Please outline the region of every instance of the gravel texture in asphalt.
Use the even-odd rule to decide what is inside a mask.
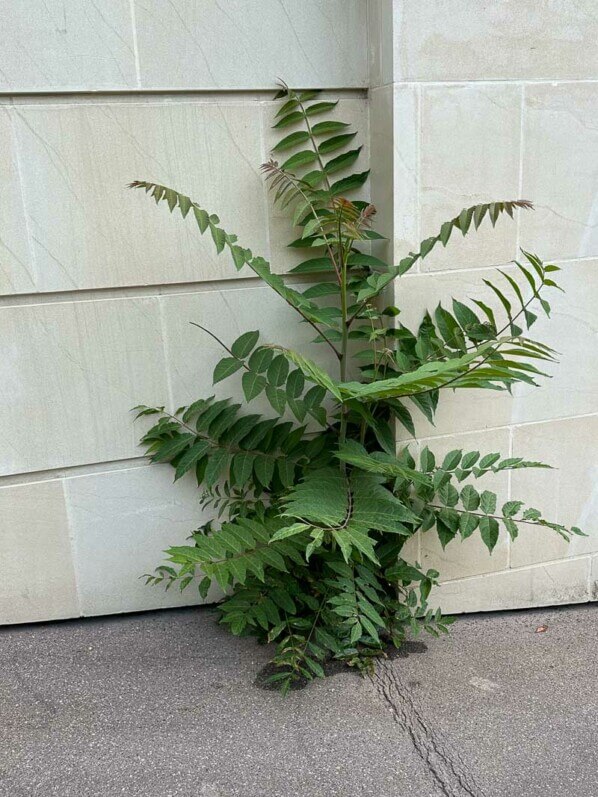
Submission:
[[[186,609],[0,629],[0,795],[10,797],[114,797],[173,797],[178,794],[205,797],[467,797],[598,797],[598,606],[585,606],[469,616],[458,620],[448,638],[412,641],[401,654],[379,663],[375,676],[363,679],[349,670],[317,682],[284,698],[255,686],[256,677],[270,653],[250,640],[233,638],[216,625],[210,609]]]

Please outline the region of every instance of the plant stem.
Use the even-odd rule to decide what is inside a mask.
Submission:
[[[346,382],[348,346],[348,313],[347,290],[347,267],[343,247],[341,234],[342,230],[341,220],[339,211],[338,230],[338,245],[340,278],[341,320],[342,332],[340,366],[340,382]],[[344,403],[341,408],[341,416],[339,440],[341,444],[345,442],[346,438],[347,424],[347,410]],[[341,462],[341,467],[345,464]],[[344,471],[344,467],[340,468]]]

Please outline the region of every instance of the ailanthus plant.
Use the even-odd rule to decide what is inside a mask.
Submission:
[[[205,397],[169,413],[164,407],[137,406],[138,415],[160,416],[142,440],[153,462],[172,464],[176,480],[192,475],[203,490],[202,503],[213,510],[214,518],[193,532],[189,544],[168,549],[168,562],[146,577],[148,583],[187,588],[195,583],[204,598],[215,581],[225,595],[218,606],[220,620],[232,633],[276,644],[273,679],[285,693],[296,682],[323,676],[325,662],[335,658],[366,672],[390,644],[399,647],[407,634],[446,632],[451,619],[429,608],[427,601],[440,573],[402,559],[402,547],[415,533],[436,533],[443,545],[478,532],[491,553],[497,542],[501,524],[513,541],[525,525],[540,526],[567,538],[582,531],[545,520],[539,511],[515,499],[499,505],[495,492],[475,489],[476,480],[491,473],[546,465],[494,453],[454,450],[439,460],[426,445],[416,461],[408,446],[395,444],[397,422],[415,438],[414,411],[432,422],[442,391],[509,390],[519,382],[535,386],[543,362],[554,360],[554,350],[527,335],[539,312],[551,313],[544,293],[557,287],[554,278],[559,269],[525,250],[511,272],[500,271],[498,282],[485,281],[497,297],[498,310],[477,299],[427,311],[416,330],[401,324],[400,308],[386,304],[387,288],[439,245],[446,247],[454,234],[463,234],[532,206],[522,199],[467,207],[394,266],[371,254],[370,243],[384,237],[374,230],[375,207],[354,197],[367,181],[368,172],[350,173],[360,153],[348,124],[331,118],[338,103],[320,99],[317,91],[294,91],[283,87],[274,128],[281,136],[262,170],[276,203],[289,210],[289,222],[297,237],[288,245],[309,255],[289,273],[309,276],[309,284],[286,280],[221,226],[219,218],[171,187],[140,181],[132,183],[209,234],[218,253],[228,252],[237,270],[248,267],[314,330],[314,342],[334,353],[334,373],[301,353],[261,339],[259,331],[247,331],[234,341],[217,339],[225,354],[214,370],[213,383],[238,375],[246,405],[264,393],[272,411],[265,417],[232,400]]]

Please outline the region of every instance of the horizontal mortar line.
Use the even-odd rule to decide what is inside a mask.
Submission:
[[[544,419],[536,421],[529,421],[515,422],[511,425],[513,429],[536,425],[542,425],[561,421],[565,421],[588,418],[598,417],[598,412],[592,412],[588,413],[583,413],[575,415],[558,417],[548,419]]]
[[[106,98],[114,102],[134,102],[140,98],[146,97],[167,100],[172,96],[179,101],[183,98],[199,98],[203,101],[216,102],[229,102],[253,100],[257,102],[272,102],[277,89],[203,89],[199,88],[169,89],[135,89],[87,91],[0,91],[0,98],[6,98],[19,105],[28,103],[55,104],[51,102],[54,98],[57,104],[85,104],[86,99],[92,105]],[[367,98],[367,88],[351,87],[327,87],[319,89],[323,97],[332,94],[346,98]]]
[[[399,279],[412,279],[416,277],[433,277],[437,275],[445,276],[453,274],[467,274],[471,275],[488,271],[495,271],[499,268],[515,267],[515,260],[503,261],[505,262],[490,265],[476,266],[457,268],[446,268],[427,271],[411,272],[405,274]],[[544,258],[544,262],[548,264],[563,265],[592,262],[593,261],[598,261],[598,255],[593,256],[560,258]]]
[[[470,275],[480,274],[491,271],[493,272],[500,268],[506,268],[515,266],[514,261],[511,260],[496,264],[486,265],[474,267],[454,268],[449,268],[426,271],[410,272],[401,276],[398,280],[410,280],[417,278],[432,278],[436,276],[459,275],[465,274]],[[400,286],[400,281],[396,282]]]
[[[145,285],[132,285],[74,289],[58,291],[36,292],[0,295],[0,309],[4,307],[93,300],[102,298],[107,299],[150,296],[154,297],[186,293],[229,290],[235,283],[240,282],[242,288],[262,287],[266,284],[257,276],[244,276],[240,274],[229,278],[172,283],[160,283]],[[513,260],[499,264],[469,268],[451,269],[405,274],[400,279],[409,280],[426,278],[431,279],[438,275],[473,275],[508,267],[513,265]],[[323,277],[319,273],[296,275],[282,272],[278,274],[289,284],[306,284]],[[598,257],[588,257],[562,260],[551,259],[554,264],[572,264],[595,261]]]
[[[90,475],[96,475],[109,472],[116,472],[133,468],[148,467],[150,463],[147,457],[141,455],[136,457],[75,465],[10,474],[0,476],[0,490],[4,487],[25,485],[33,483],[58,480]]]
[[[552,565],[560,564],[575,561],[591,560],[596,553],[592,552],[570,556],[557,559],[539,562],[531,564],[474,575],[461,578],[452,579],[440,582],[441,585],[456,584],[472,581],[476,579],[486,579],[497,575],[504,574],[522,572],[535,569],[548,567]]]
[[[470,435],[483,434],[487,432],[508,430],[531,426],[542,425],[579,419],[598,417],[598,412],[591,412],[589,413],[582,413],[575,415],[561,416],[545,419],[518,422],[512,421],[509,423],[472,430],[465,430],[454,432],[435,435],[428,435],[415,439],[418,443],[438,440],[449,439],[466,435]],[[400,440],[398,444],[407,444],[413,442],[412,440]]]
[[[21,306],[34,306],[43,304],[74,303],[78,302],[148,297],[152,298],[193,293],[216,292],[245,289],[255,289],[267,287],[259,276],[232,276],[234,277],[214,280],[130,286],[88,288],[46,292],[9,295],[7,294],[0,296],[0,309]],[[318,275],[291,275],[282,273],[285,283],[291,285],[311,284]]]
[[[139,457],[103,461],[95,463],[91,463],[36,470],[11,474],[0,475],[0,486],[16,485],[88,475],[129,469],[133,467],[144,467],[149,465],[149,459],[141,454]],[[465,435],[471,435],[517,427],[493,427],[486,429],[440,435],[436,437],[422,437],[414,441],[402,440],[398,444],[422,443]],[[590,417],[598,417],[598,413],[589,414],[522,423],[517,426],[531,426]]]
[[[536,78],[514,77],[512,78],[480,79],[465,79],[444,80],[408,79],[398,79],[375,86],[370,86],[369,90],[372,91],[392,86],[450,87],[455,86],[459,87],[470,85],[510,85],[514,86],[529,85],[558,85],[581,84],[598,84],[598,78]]]

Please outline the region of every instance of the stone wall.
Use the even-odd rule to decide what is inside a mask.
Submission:
[[[291,261],[284,250],[287,223],[273,212],[259,170],[271,144],[272,90],[279,75],[295,86],[332,87],[341,98],[342,114],[357,125],[367,145],[367,8],[361,0],[240,0],[236,2],[136,0],[57,2],[6,0],[0,10],[0,179],[0,342],[0,622],[10,623],[138,610],[198,601],[197,591],[163,593],[137,578],[159,564],[166,545],[180,543],[201,521],[197,490],[190,479],[173,485],[170,467],[149,467],[137,443],[143,425],[134,423],[129,409],[139,402],[175,407],[211,393],[211,372],[220,355],[212,341],[187,323],[195,319],[230,340],[259,324],[270,338],[290,342],[287,306],[244,271],[240,274],[199,235],[194,225],[168,214],[125,186],[133,179],[154,180],[178,187],[221,216],[222,224],[284,271]]]
[[[388,205],[384,219],[395,261],[468,205],[517,197],[532,200],[536,209],[464,237],[452,239],[445,250],[435,251],[397,284],[395,300],[403,309],[402,319],[415,325],[424,309],[454,298],[479,297],[495,306],[498,302],[482,281],[516,258],[521,247],[563,267],[558,279],[567,293],[552,292],[552,320],[539,320],[531,335],[552,345],[562,356],[541,389],[519,386],[513,396],[489,391],[445,393],[434,425],[419,423],[418,433],[434,452],[444,453],[453,448],[489,451],[550,462],[559,469],[515,471],[493,480],[494,488],[506,498],[522,498],[559,522],[579,525],[591,534],[588,538],[576,538],[568,545],[552,532],[527,528],[512,545],[504,531],[491,558],[478,535],[448,544],[444,552],[433,532],[417,538],[410,554],[424,565],[440,569],[446,582],[435,596],[446,611],[472,611],[585,601],[597,597],[598,565],[598,207],[598,12],[593,0],[572,0],[475,2],[468,0],[372,0],[370,5],[371,61],[372,200]]]
[[[192,480],[173,484],[169,467],[149,467],[135,444],[142,430],[127,410],[139,402],[178,406],[211,391],[211,372],[219,352],[186,322],[196,320],[230,339],[259,323],[269,338],[304,346],[309,336],[289,338],[286,307],[244,272],[239,274],[186,224],[124,188],[134,178],[175,185],[221,216],[223,224],[284,272],[292,261],[284,250],[286,225],[269,203],[258,169],[271,144],[272,84],[278,75],[296,87],[322,87],[341,97],[341,117],[354,121],[372,153],[372,195],[381,206],[380,222],[392,237],[392,254],[399,256],[466,204],[522,196],[536,202],[536,211],[457,243],[402,280],[397,298],[411,322],[442,297],[476,292],[489,267],[511,261],[521,244],[562,265],[566,295],[555,299],[553,321],[537,330],[562,353],[562,363],[544,391],[518,391],[513,399],[499,395],[447,396],[436,427],[421,426],[420,432],[437,451],[460,444],[549,459],[560,470],[516,473],[502,484],[504,495],[521,495],[556,518],[592,529],[595,536],[566,544],[529,532],[512,547],[503,538],[490,559],[476,540],[450,544],[443,553],[428,534],[414,552],[426,566],[440,566],[448,580],[440,594],[447,609],[458,611],[587,600],[598,576],[595,460],[598,437],[598,363],[596,329],[598,235],[595,191],[598,114],[597,16],[591,0],[479,4],[461,0],[226,0],[106,0],[67,2],[5,0],[0,10],[0,335],[0,622],[11,623],[130,611],[196,602],[196,593],[167,593],[146,587],[137,577],[155,567],[165,546],[182,540],[202,520]]]

